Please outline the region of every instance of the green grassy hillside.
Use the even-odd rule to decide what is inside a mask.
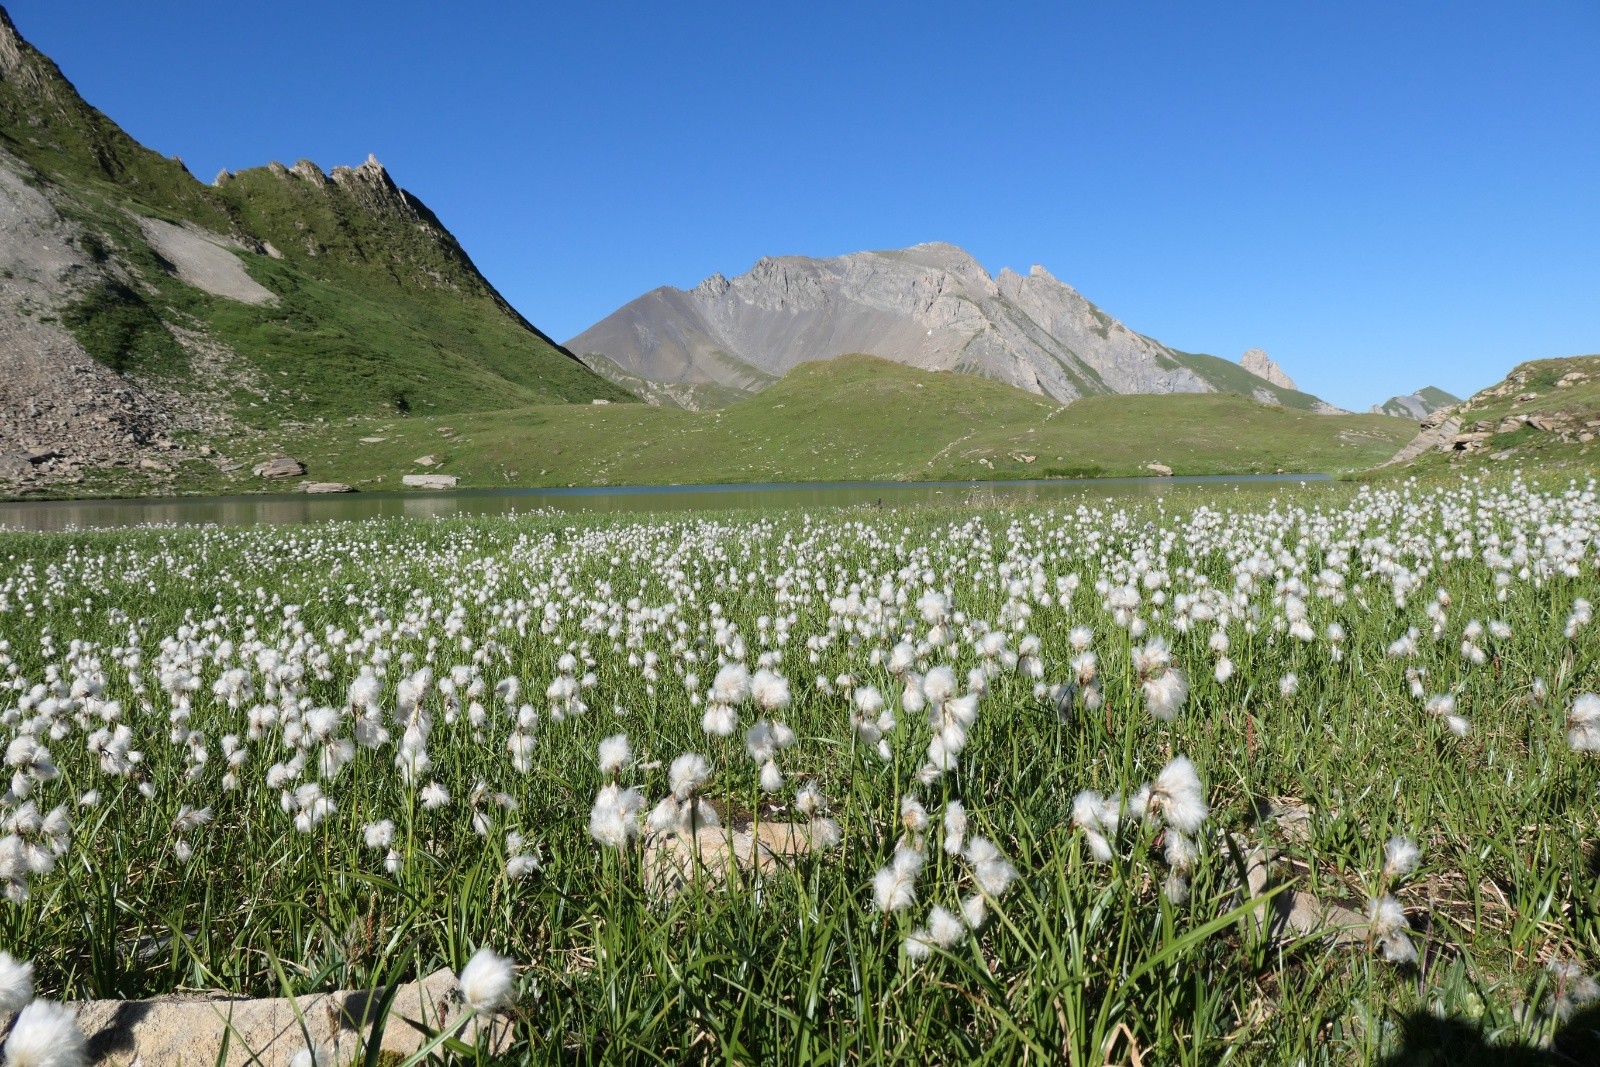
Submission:
[[[154,375],[182,388],[190,371],[188,354],[166,327],[195,331],[243,356],[234,411],[246,425],[265,426],[329,417],[403,411],[454,412],[527,404],[629,399],[629,393],[597,376],[522,318],[479,272],[460,245],[426,206],[396,185],[376,162],[327,174],[305,161],[291,170],[276,164],[220,177],[217,186],[202,185],[181,163],[145,148],[81,98],[53,62],[26,43],[0,10],[0,33],[11,47],[0,84],[0,147],[68,221],[86,232],[80,243],[107,274],[59,309],[61,319],[92,356],[120,371]],[[247,271],[278,298],[275,305],[253,306],[203,292],[184,282],[141,233],[138,217],[190,224],[239,243]]]
[[[1413,472],[1448,468],[1537,464],[1542,468],[1590,469],[1600,461],[1600,354],[1524,362],[1515,367],[1505,379],[1462,402],[1448,414],[1460,420],[1460,433],[1479,436],[1461,451],[1430,451],[1394,471]]]
[[[766,481],[996,479],[1148,475],[1150,462],[1170,466],[1176,474],[1343,471],[1362,468],[1387,458],[1414,433],[1415,424],[1381,415],[1323,416],[1225,394],[1089,397],[1065,407],[1021,390],[961,374],[921,371],[865,356],[805,364],[763,394],[717,411],[700,413],[636,404],[537,406],[456,416],[350,420],[241,443],[236,458],[250,462],[281,450],[307,462],[309,478],[348,482],[366,490],[399,488],[400,475],[433,471],[457,475],[463,487],[699,483]],[[273,488],[241,471],[226,479],[204,464],[191,464],[180,487],[196,492]],[[435,468],[413,464],[425,454],[440,461]]]

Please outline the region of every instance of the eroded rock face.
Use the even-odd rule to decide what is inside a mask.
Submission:
[[[244,246],[190,224],[181,226],[151,218],[139,218],[139,225],[151,247],[173,264],[180,279],[206,292],[253,305],[277,304],[277,296],[253,279],[234,250],[244,250]]]
[[[1166,347],[1127,328],[1037,265],[1026,276],[1006,269],[993,278],[968,253],[950,244],[932,243],[895,251],[864,252],[827,259],[794,256],[763,259],[748,272],[731,280],[717,273],[687,292],[666,286],[645,295],[566,343],[577,355],[602,354],[627,373],[659,382],[716,384],[747,391],[759,390],[800,363],[860,352],[927,370],[963,370],[1061,400],[1108,392],[1137,393],[1208,392],[1215,387],[1179,362]]]
[[[1285,389],[1299,390],[1293,380],[1261,348],[1252,348],[1243,353],[1240,359],[1240,364],[1244,369],[1270,383]]]

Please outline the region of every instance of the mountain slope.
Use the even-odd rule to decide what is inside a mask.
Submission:
[[[662,382],[707,383],[753,392],[799,365],[860,351],[922,369],[958,371],[981,376],[1061,401],[1107,393],[1239,392],[1292,407],[1315,409],[1320,401],[1221,360],[1184,354],[1131,330],[1037,265],[1026,276],[1007,269],[992,278],[969,254],[953,245],[932,242],[903,250],[864,252],[826,259],[795,256],[762,259],[748,272],[730,280],[717,273],[688,291],[664,287],[643,295],[567,342],[567,347],[594,364],[602,357],[631,375]]]
[[[71,480],[94,464],[144,462],[157,489],[167,454],[280,424],[360,413],[473,410],[518,404],[631,398],[542,335],[508,305],[427,206],[396,185],[376,160],[327,175],[307,161],[220,175],[214,187],[198,182],[181,163],[144,148],[81,97],[53,63],[27,43],[0,9],[0,342],[11,356],[0,369],[0,453],[62,456],[34,463],[33,480]]]
[[[1462,399],[1430,385],[1410,395],[1392,397],[1381,405],[1373,405],[1372,412],[1412,419],[1419,421],[1439,410],[1460,403]]]

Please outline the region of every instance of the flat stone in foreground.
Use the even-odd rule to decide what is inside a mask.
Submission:
[[[320,1045],[330,1056],[331,1067],[343,1067],[360,1061],[381,1005],[381,991],[340,991],[292,998],[242,999],[220,994],[183,994],[143,1001],[96,1000],[77,1004],[78,1025],[88,1040],[91,1062],[108,1067],[287,1067],[294,1055],[307,1046]],[[455,975],[442,968],[421,981],[399,986],[379,1038],[381,1050],[407,1057],[422,1048],[429,1036],[412,1021],[434,1032],[456,1026],[468,1012],[457,993]],[[491,1054],[505,1053],[511,1046],[512,1028],[507,1019],[472,1019],[456,1037],[470,1045],[480,1041]]]

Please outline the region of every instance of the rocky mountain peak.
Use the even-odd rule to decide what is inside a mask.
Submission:
[[[326,185],[329,179],[314,161],[302,158],[288,171],[293,175],[317,185]]]
[[[1279,387],[1292,390],[1298,389],[1293,380],[1261,348],[1252,348],[1243,353],[1239,362],[1241,367],[1260,378]]]
[[[731,287],[731,283],[721,272],[715,272],[700,282],[691,292],[695,296],[713,299],[723,296]]]
[[[22,37],[4,8],[0,6],[0,79],[17,85],[19,89],[32,94],[55,96],[60,86],[71,86],[54,63],[35,49]]]

